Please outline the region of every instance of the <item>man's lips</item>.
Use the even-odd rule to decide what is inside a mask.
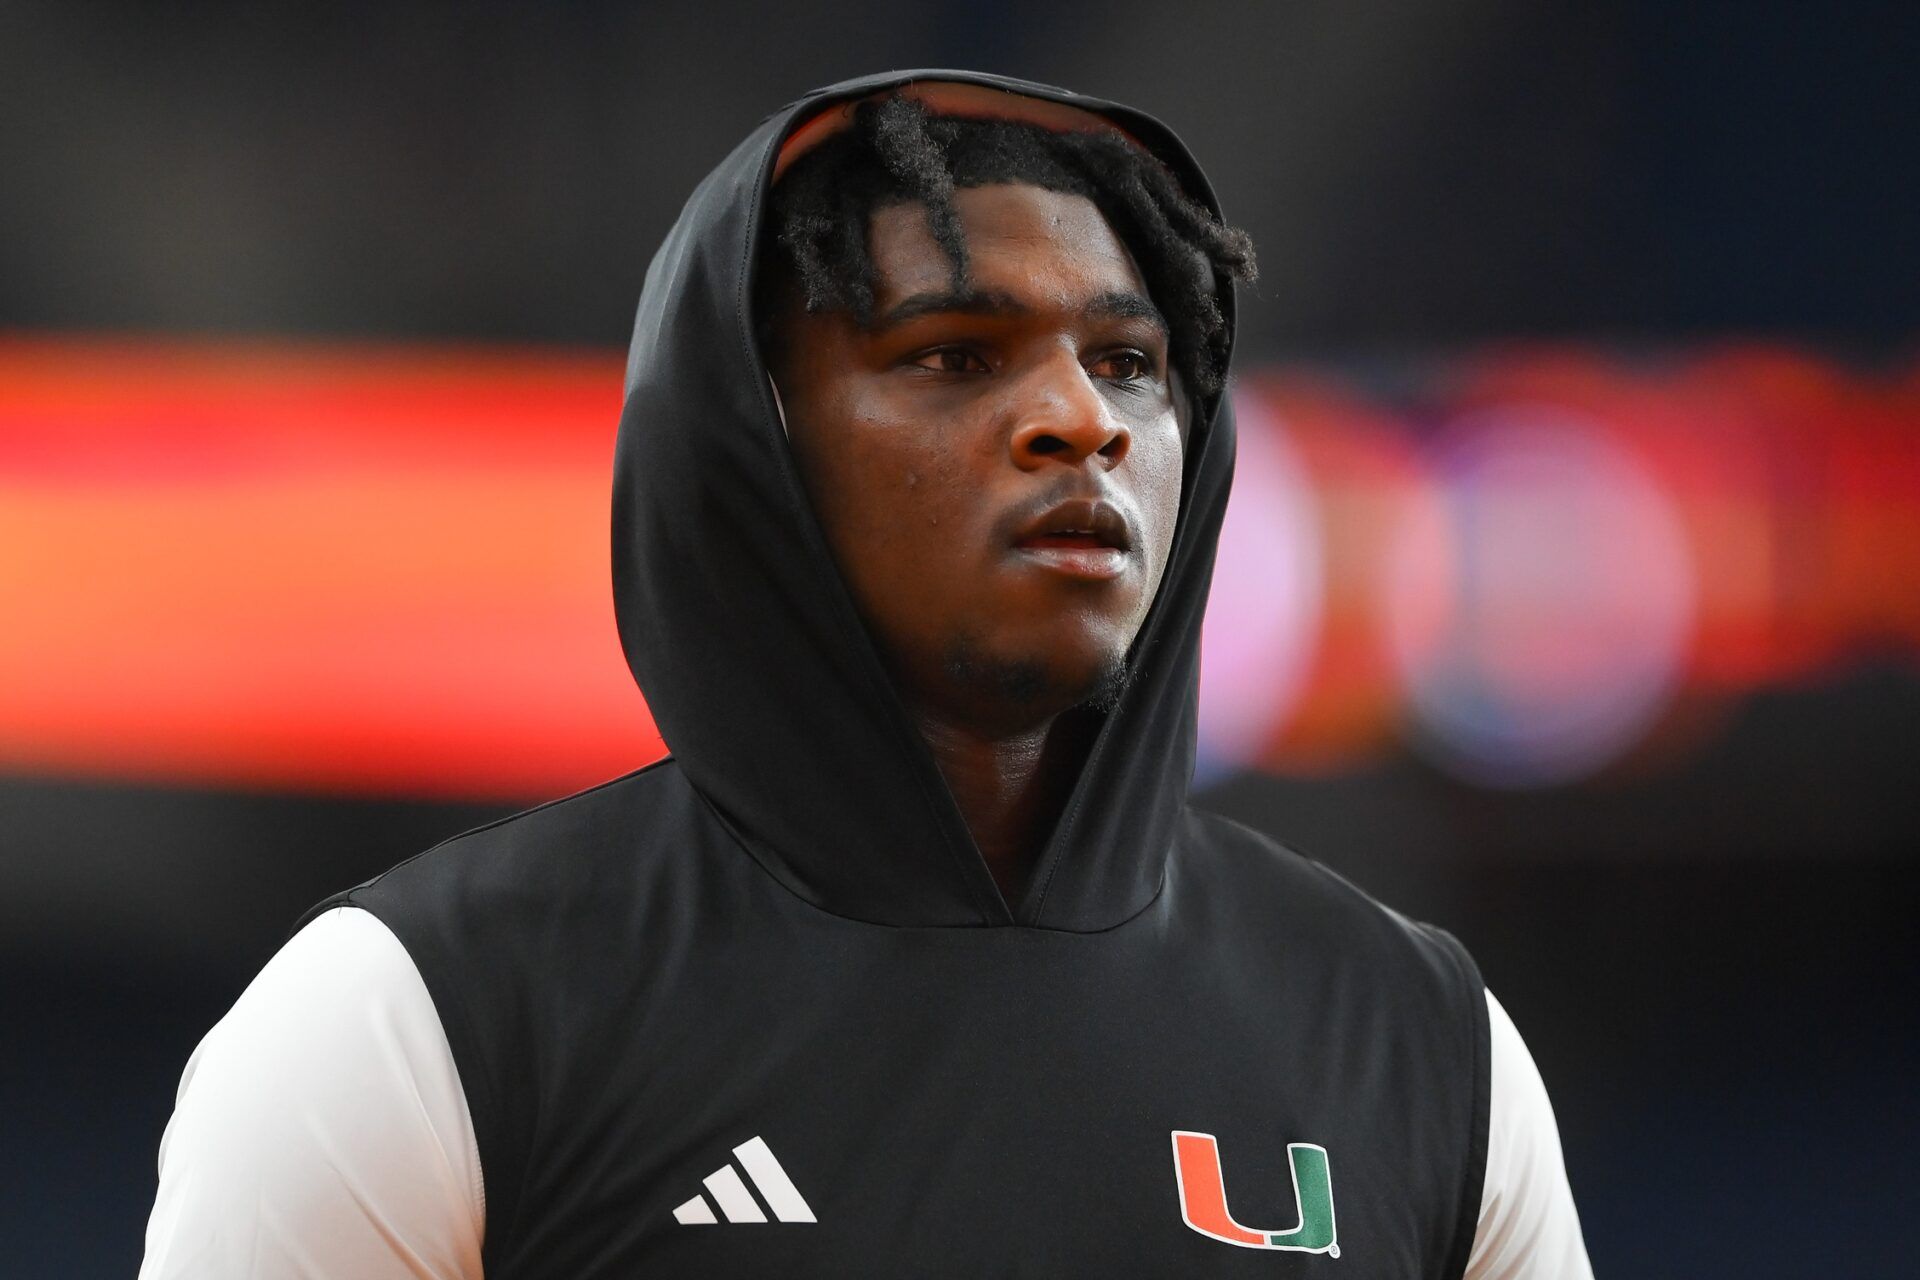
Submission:
[[[1118,506],[1108,501],[1083,498],[1073,498],[1054,504],[1023,525],[1014,536],[1017,546],[1032,543],[1068,544],[1127,551],[1131,549],[1134,540],[1131,522]]]
[[[1087,580],[1110,580],[1123,574],[1134,539],[1131,523],[1119,508],[1108,502],[1085,499],[1073,499],[1054,505],[1029,522],[1015,535],[1014,546],[1025,556],[1042,567],[1069,577]]]
[[[1018,545],[1025,547],[1102,548],[1107,545],[1091,534],[1069,533],[1044,534],[1022,540]]]

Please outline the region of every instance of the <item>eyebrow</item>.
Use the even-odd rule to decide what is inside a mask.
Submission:
[[[869,328],[874,332],[883,332],[928,315],[951,314],[990,316],[1021,316],[1031,314],[1034,309],[1012,295],[1002,291],[962,289],[913,294],[877,318]],[[1080,310],[1080,314],[1096,318],[1142,319],[1152,323],[1165,335],[1170,333],[1166,320],[1150,299],[1139,293],[1124,290],[1105,292],[1088,301]]]

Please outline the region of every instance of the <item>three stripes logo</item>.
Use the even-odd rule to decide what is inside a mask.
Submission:
[[[1298,1251],[1340,1257],[1326,1148],[1311,1143],[1289,1143],[1288,1151],[1299,1225],[1285,1230],[1254,1229],[1240,1225],[1229,1213],[1216,1138],[1211,1134],[1173,1130],[1172,1135],[1175,1169],[1184,1222],[1192,1229],[1215,1240],[1247,1248]]]
[[[731,1224],[764,1223],[769,1220],[747,1185],[747,1180],[780,1223],[815,1223],[814,1214],[764,1140],[757,1135],[732,1149],[732,1154],[746,1174],[746,1181],[732,1163],[723,1166],[702,1180],[726,1221]],[[713,1225],[719,1220],[705,1196],[697,1194],[673,1210],[673,1217],[682,1225]]]

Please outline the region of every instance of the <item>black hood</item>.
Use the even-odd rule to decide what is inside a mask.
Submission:
[[[787,134],[825,107],[912,81],[960,81],[1075,106],[1106,117],[1159,157],[1197,200],[1219,211],[1203,174],[1173,132],[1142,112],[1054,88],[975,72],[889,72],[814,91],[770,116],[698,186],[650,266],[638,308],[616,456],[611,557],[622,646],[663,737],[687,777],[766,869],[804,899],[837,914],[882,924],[929,926],[1019,925],[1085,932],[1114,926],[1143,909],[1161,888],[1194,763],[1200,632],[1235,449],[1231,413],[1224,395],[1194,406],[1180,518],[1168,567],[1134,652],[1134,677],[1104,725],[1070,800],[1019,901],[1004,903],[926,745],[900,702],[836,568],[794,466],[749,315],[755,250],[776,154]],[[1219,280],[1223,308],[1232,324],[1231,282]]]

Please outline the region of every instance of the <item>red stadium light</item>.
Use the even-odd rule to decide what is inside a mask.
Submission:
[[[0,345],[0,713],[0,762],[15,770],[448,796],[529,796],[573,788],[633,768],[663,751],[618,650],[608,600],[606,506],[622,364],[613,356],[462,351],[14,341]]]
[[[1408,428],[1402,421],[1325,376],[1291,371],[1247,378],[1236,399],[1240,405],[1263,405],[1274,428],[1284,431],[1314,494],[1314,548],[1320,559],[1320,625],[1311,636],[1305,671],[1286,715],[1269,724],[1264,748],[1253,762],[1275,771],[1313,773],[1349,768],[1384,754],[1398,738],[1403,718],[1403,700],[1387,632],[1389,611],[1398,599],[1414,635],[1432,639],[1442,605],[1437,593],[1446,575],[1443,565],[1415,560],[1392,563],[1388,552],[1395,546],[1423,547],[1432,558],[1446,555],[1439,496]]]
[[[564,792],[643,764],[664,750],[623,663],[611,618],[606,520],[622,364],[618,355],[442,348],[37,340],[0,340],[0,768],[189,782],[514,799]],[[1920,655],[1920,370],[1884,379],[1781,348],[1724,348],[1629,360],[1580,349],[1506,351],[1432,366],[1405,407],[1329,370],[1256,370],[1240,380],[1241,466],[1223,537],[1203,656],[1202,767],[1318,772],[1361,766],[1410,739],[1457,773],[1495,786],[1568,782],[1624,759],[1670,759],[1748,689],[1810,679],[1867,655]]]

